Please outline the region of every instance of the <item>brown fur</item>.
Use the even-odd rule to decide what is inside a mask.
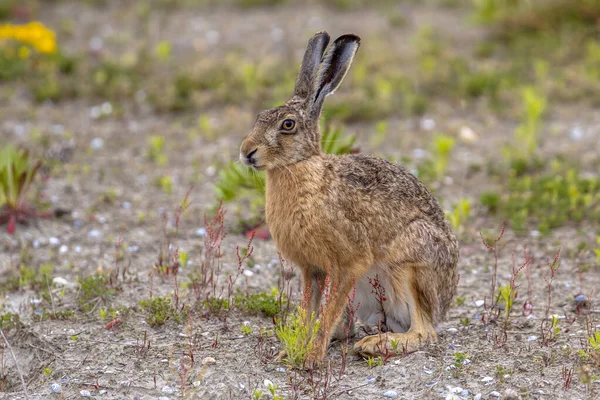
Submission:
[[[320,59],[329,37],[323,31],[314,36],[309,43],[297,84],[305,85],[295,91],[306,97],[295,96],[283,106],[260,113],[253,131],[242,143],[240,157],[244,162],[249,163],[247,156],[253,152],[255,169],[266,169],[266,219],[275,242],[283,257],[298,265],[303,273],[305,305],[309,312],[318,312],[321,298],[320,290],[327,274],[336,289],[323,309],[319,339],[309,355],[309,362],[319,362],[324,357],[328,343],[346,306],[348,295],[354,285],[375,266],[383,266],[395,297],[409,308],[411,326],[406,333],[389,333],[367,337],[356,344],[355,349],[362,354],[379,354],[394,341],[407,351],[414,351],[428,339],[435,340],[435,327],[445,315],[455,291],[457,275],[458,247],[456,240],[437,201],[420,181],[401,166],[381,159],[361,155],[333,156],[321,152],[318,118],[324,97],[335,90],[343,78],[358,47],[359,39],[353,35],[345,35],[334,42]],[[282,131],[281,121],[290,117],[297,123],[293,132]],[[316,73],[314,63],[317,58],[321,63]],[[312,87],[306,88],[306,81],[312,81]]]

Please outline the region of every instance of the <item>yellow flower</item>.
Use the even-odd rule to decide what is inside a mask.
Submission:
[[[0,39],[10,39],[29,44],[33,46],[38,52],[45,53],[54,53],[57,49],[55,34],[52,30],[46,28],[41,22],[35,21],[24,25],[16,25],[10,24],[0,25]]]

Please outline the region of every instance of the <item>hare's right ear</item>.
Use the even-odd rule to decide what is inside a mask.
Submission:
[[[307,103],[309,112],[312,117],[318,119],[325,97],[331,94],[338,88],[346,74],[360,45],[360,37],[353,34],[348,34],[338,37],[327,50],[314,78]]]
[[[330,39],[330,37],[327,32],[322,31],[315,34],[308,42],[307,48],[305,53],[297,80],[294,92],[294,96],[297,96],[301,98],[306,98],[311,91],[312,83]]]

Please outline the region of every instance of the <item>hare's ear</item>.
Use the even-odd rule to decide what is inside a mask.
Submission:
[[[347,72],[360,45],[360,37],[353,34],[348,34],[338,37],[327,50],[325,54],[313,81],[308,105],[310,114],[317,117],[320,113],[321,109],[325,97],[333,93],[339,86]]]
[[[298,96],[302,98],[306,98],[311,90],[311,87],[313,80],[328,44],[330,39],[330,37],[327,32],[322,31],[315,34],[308,42],[307,48],[305,53],[297,80],[294,92],[294,96]]]

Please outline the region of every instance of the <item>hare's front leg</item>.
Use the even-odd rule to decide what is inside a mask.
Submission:
[[[311,322],[312,316],[314,312],[314,318],[313,322],[318,318],[320,310],[320,306],[322,294],[324,288],[326,275],[312,269],[306,268],[302,268],[303,290],[303,295],[302,306],[305,311],[305,321],[307,324]]]
[[[305,366],[311,367],[321,362],[325,356],[329,342],[341,316],[346,307],[348,296],[356,281],[356,277],[352,274],[345,272],[346,273],[332,274],[331,279],[333,283],[329,293],[329,297],[324,305],[322,314],[320,319],[321,323],[319,331],[311,349],[309,351]]]

